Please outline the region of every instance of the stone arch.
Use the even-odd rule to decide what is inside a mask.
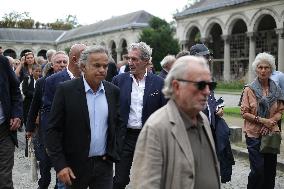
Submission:
[[[5,56],[9,56],[15,59],[17,58],[17,55],[15,50],[11,48],[8,48],[4,50],[3,55]]]
[[[46,54],[47,50],[45,49],[41,49],[37,54],[37,56],[43,56],[45,60],[46,58],[47,60]]]
[[[237,21],[242,20],[246,25],[246,26],[248,30],[249,20],[245,15],[241,14],[237,13],[239,14],[235,14],[231,16],[230,17],[227,21],[225,25],[224,31],[224,35],[230,35],[232,32],[233,28],[235,25]]]
[[[195,25],[191,25],[190,29],[189,27],[188,29],[185,36],[186,36],[185,40],[185,44],[183,44],[183,49],[190,49],[190,47],[197,43],[200,43],[201,41],[201,32],[200,27],[199,27]]]
[[[24,56],[26,52],[33,52],[33,51],[29,49],[25,49],[21,51],[20,56],[20,57]]]
[[[190,22],[185,28],[182,38],[185,40],[188,39],[189,35],[192,31],[195,27],[196,28],[200,31],[201,31],[201,27],[202,28],[199,23],[195,22]]]
[[[209,19],[206,23],[204,27],[203,27],[201,31],[204,31],[201,34],[201,38],[205,38],[209,37],[209,35],[213,26],[216,24],[218,24],[220,27],[223,35],[224,31],[223,33],[224,29],[224,24],[220,19],[216,18],[211,18],[213,19]]]
[[[122,60],[122,57],[123,55],[128,53],[128,49],[127,51],[128,45],[127,40],[125,38],[121,38],[119,42],[119,44],[118,48],[122,49],[121,50],[121,55],[120,60]]]
[[[251,32],[257,31],[257,28],[260,22],[264,16],[269,15],[274,18],[274,19],[276,23],[276,28],[281,28],[280,19],[280,18],[277,12],[273,10],[269,9],[265,8],[267,9],[261,9],[254,14],[248,28],[248,31]]]
[[[107,47],[105,42],[103,41],[99,43],[101,44],[99,45],[106,47]]]
[[[111,40],[109,43],[109,47],[111,54],[112,58],[116,61],[117,59],[117,54],[116,50],[117,46],[114,40]]]

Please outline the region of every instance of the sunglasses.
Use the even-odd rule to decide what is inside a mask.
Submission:
[[[212,82],[200,81],[199,82],[187,80],[181,79],[176,79],[177,81],[190,83],[194,83],[198,90],[204,90],[208,84],[210,90],[212,91],[213,90],[216,88],[217,84],[216,82]]]

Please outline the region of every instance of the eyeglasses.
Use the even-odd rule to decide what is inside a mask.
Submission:
[[[212,82],[200,81],[199,82],[187,80],[181,79],[176,79],[177,81],[190,83],[194,83],[198,90],[203,90],[207,87],[205,86],[208,85],[210,90],[212,91],[213,90],[216,88],[217,84],[216,82]]]

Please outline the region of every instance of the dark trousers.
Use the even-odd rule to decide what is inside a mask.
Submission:
[[[121,155],[121,159],[120,162],[115,164],[115,173],[113,189],[123,189],[128,185],[130,180],[129,175],[130,177],[130,171],[132,164],[134,152],[138,136],[141,130],[129,129],[128,128],[124,143]]]
[[[113,183],[113,162],[107,159],[105,160],[101,157],[92,157],[91,159],[90,157],[91,165],[91,173],[87,173],[83,176],[80,178],[73,180],[72,181],[72,185],[70,186],[66,186],[67,189],[87,189],[89,186],[89,189],[112,189]]]
[[[264,154],[260,153],[260,149],[261,139],[259,138],[246,137],[247,148],[249,153],[250,168],[251,170],[248,177],[248,183],[247,188],[250,189],[273,189],[275,185],[276,168],[277,160],[277,155],[275,154]]]
[[[38,182],[38,185],[41,189],[48,188],[49,185],[51,181],[51,174],[50,172],[52,167],[50,158],[49,157],[46,152],[44,145],[41,143],[38,135],[37,134],[33,140],[33,142],[35,149],[35,153],[36,157],[39,162],[40,176],[41,174],[41,176]]]
[[[10,136],[6,136],[0,139],[0,189],[13,189],[12,172],[13,167],[14,163],[14,156],[15,146]]]

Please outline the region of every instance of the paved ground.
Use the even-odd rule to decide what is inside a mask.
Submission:
[[[24,141],[23,134],[25,133],[19,133],[19,137],[20,143],[19,148],[15,152],[15,163],[13,171],[13,175],[14,187],[16,189],[37,189],[37,182],[31,182],[29,159],[24,157],[24,144],[20,141]],[[235,156],[236,164],[233,169],[232,181],[226,184],[222,184],[222,189],[245,189],[247,182],[247,176],[249,172],[249,165],[247,159],[239,156]],[[222,96],[225,101],[226,106],[236,106],[239,99],[239,95],[236,95],[216,94],[216,98]],[[284,189],[284,171],[278,171],[276,178],[276,184],[275,189]],[[225,117],[225,119],[229,125],[237,125],[241,126],[243,122],[240,118],[234,118],[230,117],[230,118]],[[50,189],[53,188],[55,181],[55,173],[53,170],[52,177],[52,184],[50,185]],[[282,150],[280,157],[284,156],[284,150]],[[245,150],[245,148],[242,149]],[[130,189],[130,187],[127,188]]]

